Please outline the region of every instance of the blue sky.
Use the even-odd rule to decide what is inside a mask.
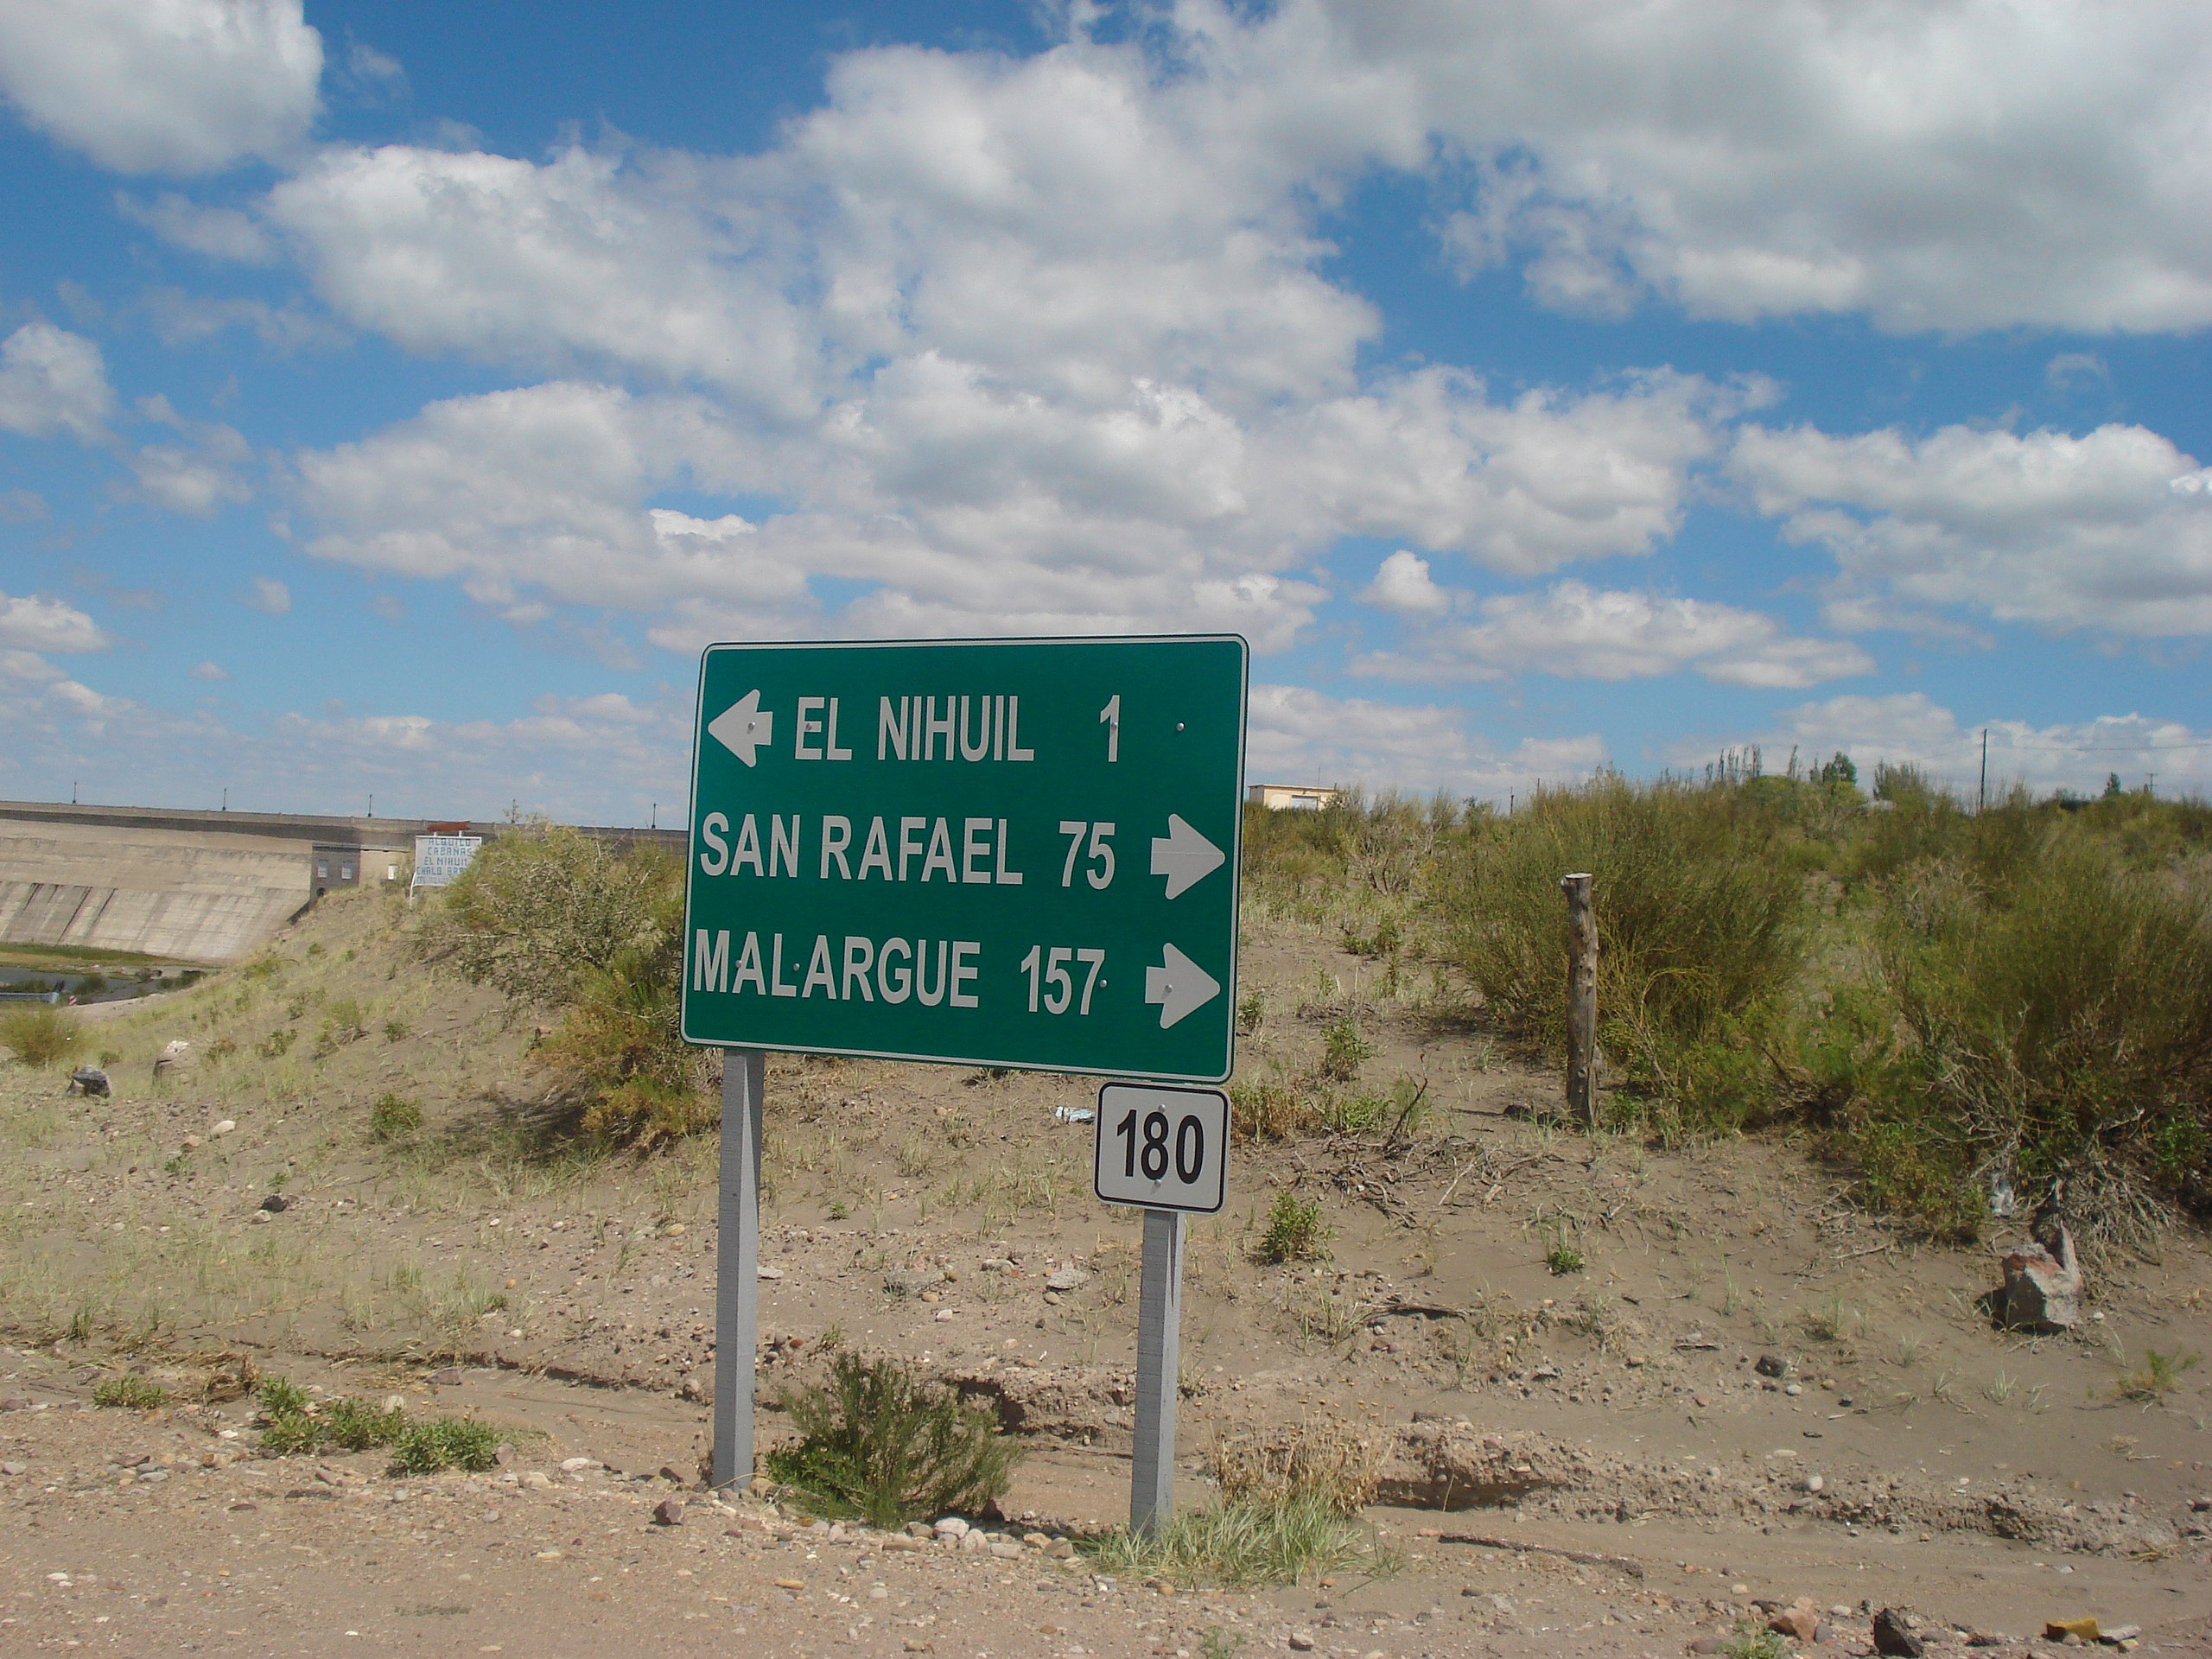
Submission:
[[[1738,747],[1912,762],[1971,783],[1985,727],[1997,780],[2212,787],[2212,35],[2196,6],[1810,5],[1009,5],[434,9],[233,0],[0,0],[0,795],[206,805],[482,816],[510,804],[618,823],[681,811],[697,649],[709,639],[1237,629],[1254,641],[1253,776],[1503,795],[1610,764],[1645,774]]]

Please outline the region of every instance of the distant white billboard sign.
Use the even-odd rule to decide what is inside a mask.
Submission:
[[[424,835],[415,838],[414,869],[411,885],[416,887],[435,887],[450,885],[466,871],[483,842],[482,836],[462,835]]]

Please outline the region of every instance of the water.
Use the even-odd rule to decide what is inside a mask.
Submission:
[[[52,970],[0,964],[0,1001],[103,1002],[127,1000],[194,982],[203,976],[200,969],[127,969],[115,975]]]

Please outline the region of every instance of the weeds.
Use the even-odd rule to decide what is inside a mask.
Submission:
[[[1298,1092],[1282,1083],[1267,1083],[1230,1085],[1232,1135],[1249,1142],[1286,1140],[1311,1130],[1319,1119],[1314,1107]]]
[[[93,1405],[101,1407],[146,1410],[158,1408],[168,1402],[167,1389],[144,1377],[126,1374],[105,1377],[94,1386],[92,1395]]]
[[[369,1128],[372,1140],[388,1144],[410,1140],[423,1128],[424,1115],[418,1103],[394,1092],[388,1092],[379,1097],[370,1110]]]
[[[494,1426],[473,1419],[443,1416],[406,1424],[392,1442],[392,1473],[422,1475],[449,1471],[483,1472],[493,1468],[501,1436]]]
[[[1858,1326],[1861,1319],[1858,1311],[1847,1303],[1839,1291],[1801,1313],[1800,1319],[1803,1330],[1815,1340],[1830,1343],[1842,1343]]]
[[[2184,1374],[2199,1364],[2202,1357],[2193,1353],[2166,1354],[2154,1349],[2148,1349],[2141,1367],[2119,1379],[2115,1386],[2120,1397],[2137,1402],[2156,1403],[2177,1389]]]
[[[44,1067],[60,1062],[71,1053],[79,1039],[74,1017],[52,1004],[31,1003],[11,1008],[0,1017],[0,1044],[26,1065]]]
[[[1186,1586],[1239,1587],[1294,1583],[1313,1575],[1356,1567],[1379,1577],[1395,1567],[1367,1531],[1318,1493],[1303,1492],[1278,1499],[1250,1498],[1177,1514],[1157,1530],[1142,1534],[1119,1529],[1086,1551],[1098,1570],[1130,1578],[1156,1578]]]
[[[1566,1236],[1563,1231],[1556,1236],[1546,1252],[1544,1260],[1548,1268],[1554,1276],[1565,1276],[1583,1271],[1586,1264],[1583,1254]]]
[[[1787,1659],[1789,1650],[1787,1642],[1779,1633],[1753,1623],[1740,1623],[1732,1635],[1724,1640],[1718,1651],[1727,1659]]]
[[[401,1406],[378,1407],[348,1395],[315,1404],[302,1389],[283,1378],[264,1378],[257,1393],[265,1419],[261,1433],[261,1449],[276,1456],[310,1455],[327,1450],[358,1452],[389,1447],[394,1452],[390,1468],[393,1474],[423,1475],[454,1471],[480,1473],[495,1466],[500,1433],[493,1426],[472,1418],[435,1417],[410,1421]]]
[[[953,1511],[975,1511],[1005,1493],[1022,1450],[1001,1434],[995,1420],[895,1358],[868,1360],[842,1351],[835,1356],[828,1384],[788,1394],[782,1403],[802,1438],[768,1454],[767,1472],[826,1514],[855,1517],[882,1529]]]
[[[1210,1469],[1226,1503],[1280,1503],[1300,1497],[1315,1497],[1338,1515],[1351,1516],[1374,1501],[1378,1489],[1382,1449],[1375,1442],[1332,1425],[1294,1427],[1277,1434],[1237,1434],[1217,1442],[1209,1458]]]
[[[1343,1083],[1354,1079],[1361,1065],[1376,1052],[1374,1044],[1363,1036],[1356,1022],[1347,1017],[1333,1021],[1325,1028],[1323,1052],[1315,1067],[1315,1076],[1327,1081]]]
[[[1287,1188],[1277,1191],[1255,1253],[1262,1262],[1274,1264],[1315,1262],[1326,1259],[1335,1231],[1325,1224],[1319,1199],[1300,1199]]]

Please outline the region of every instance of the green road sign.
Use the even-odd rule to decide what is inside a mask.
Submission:
[[[695,759],[682,1007],[683,1036],[701,1044],[1205,1081],[1225,1080],[1231,1065],[1247,652],[1239,637],[1202,637],[887,644],[715,645],[702,657]]]

